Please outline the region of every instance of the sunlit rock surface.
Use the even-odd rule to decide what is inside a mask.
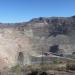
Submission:
[[[23,62],[20,63],[27,64],[31,64],[31,56],[39,56],[41,54],[42,50],[45,52],[49,52],[51,46],[54,45],[59,45],[59,49],[65,54],[72,54],[72,52],[75,52],[75,20],[74,16],[70,17],[50,17],[46,18],[42,17],[33,19],[28,22],[18,23],[13,23],[15,24],[10,23],[8,24],[0,23],[0,68],[8,67],[8,66],[10,67],[20,62],[18,59],[20,51],[21,52],[22,52]]]

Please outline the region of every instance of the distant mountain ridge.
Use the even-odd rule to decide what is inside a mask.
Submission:
[[[24,54],[24,60],[23,64],[29,64],[31,63],[30,58],[31,60],[31,56],[35,56],[35,57],[40,55],[43,50],[44,54],[45,52],[49,52],[53,50],[51,49],[55,50],[55,49],[51,47],[55,46],[55,47],[57,46],[59,50],[58,53],[61,54],[66,55],[70,55],[74,54],[75,50],[75,16],[70,16],[72,17],[45,17],[35,18],[27,22],[19,23],[0,23],[0,59],[2,62],[0,63],[1,65],[3,61],[3,63],[2,68],[6,66],[11,66],[19,62],[18,59],[19,53],[21,53],[23,57]],[[53,52],[55,52],[54,50]]]

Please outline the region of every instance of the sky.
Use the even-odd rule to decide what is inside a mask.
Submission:
[[[62,16],[66,17],[75,15],[75,0],[0,0],[0,22],[7,23],[23,22],[24,22],[28,21],[33,18],[44,17],[59,16],[57,17],[61,16],[60,17]]]

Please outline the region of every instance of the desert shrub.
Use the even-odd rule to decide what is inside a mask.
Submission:
[[[43,72],[38,75],[49,75],[45,72]]]
[[[11,67],[11,71],[15,72],[20,71],[21,68],[20,65],[16,64],[18,65],[14,65],[16,66]]]
[[[11,68],[11,74],[14,75],[14,74],[17,75],[23,75],[25,73],[21,70],[23,69],[22,66],[21,66],[17,64],[18,65],[16,65],[12,67]]]
[[[56,69],[56,70],[61,71],[65,71],[66,70],[66,66],[63,66],[59,67],[59,65]]]
[[[58,60],[53,60],[53,64],[57,64],[58,62]]]
[[[33,71],[30,73],[26,75],[37,75],[38,73],[38,71]]]
[[[62,60],[56,59],[54,61],[53,59],[53,64],[62,64],[64,62]]]
[[[74,70],[75,72],[75,63],[70,63],[66,64],[66,70]]]

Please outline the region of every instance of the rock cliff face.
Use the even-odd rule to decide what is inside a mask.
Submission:
[[[24,62],[27,63],[29,63],[29,56],[31,52],[32,54],[32,43],[30,38],[24,35],[19,31],[12,27],[8,28],[9,27],[4,27],[2,30],[0,27],[0,31],[2,31],[0,34],[0,58],[2,61],[1,60],[0,65],[2,62],[2,67],[6,65],[7,67],[8,65],[11,66],[16,63],[18,63],[18,60],[19,52],[22,52],[24,57],[25,57],[25,58]]]
[[[18,23],[13,23],[15,24],[10,23],[8,24],[0,23],[0,63],[1,67],[0,68],[8,67],[9,65],[9,67],[17,63],[24,64],[30,64],[31,56],[36,56],[40,54],[42,50],[45,52],[50,51],[50,47],[53,45],[58,45],[60,50],[62,50],[62,53],[65,54],[73,54],[71,53],[75,52],[75,16],[71,16],[73,17],[50,17],[46,18],[42,17],[33,19],[28,22]]]

